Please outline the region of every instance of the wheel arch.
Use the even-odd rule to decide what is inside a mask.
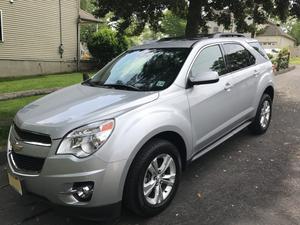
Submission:
[[[122,192],[122,197],[123,199],[127,178],[134,161],[136,157],[139,153],[142,148],[148,143],[154,139],[161,139],[169,141],[174,144],[177,148],[179,152],[181,160],[182,167],[183,171],[186,168],[187,164],[187,144],[183,137],[178,132],[169,130],[165,130],[167,131],[162,131],[157,133],[153,135],[145,141],[143,143],[139,149],[134,155],[128,163],[127,169],[124,175],[125,178],[123,183]]]
[[[263,93],[264,94],[268,94],[271,98],[273,102],[274,96],[274,91],[275,93],[274,88],[274,87],[270,85],[271,86],[269,86],[266,88],[265,89]]]
[[[187,149],[186,144],[184,140],[181,135],[176,132],[172,131],[165,131],[157,134],[148,140],[145,144],[156,138],[166,140],[170,142],[176,146],[179,152],[181,159],[182,169],[184,169],[186,168],[187,160]]]

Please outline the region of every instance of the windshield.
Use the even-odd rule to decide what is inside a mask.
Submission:
[[[186,59],[190,51],[188,48],[172,48],[168,49],[143,49],[128,51],[107,65],[93,76],[94,77],[84,83],[87,85],[95,86],[99,86],[138,91],[155,91],[162,90],[170,86],[176,78]]]

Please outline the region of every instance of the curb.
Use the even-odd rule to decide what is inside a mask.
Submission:
[[[275,75],[279,75],[293,70],[297,67],[295,66],[291,66],[289,67],[286,69],[285,69],[278,71],[275,72]]]
[[[49,89],[31,90],[18,92],[8,93],[0,94],[0,101],[8,100],[13,99],[15,99],[23,97],[28,97],[32,96],[48,94],[57,90],[62,89],[60,88],[49,88]]]

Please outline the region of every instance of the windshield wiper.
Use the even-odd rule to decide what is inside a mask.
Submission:
[[[103,84],[102,86],[110,87],[118,89],[125,89],[130,90],[141,91],[140,89],[136,87],[131,85],[119,84]]]
[[[119,84],[100,84],[100,82],[94,82],[90,79],[85,81],[84,80],[83,84],[88,85],[94,87],[105,87],[119,89],[124,89],[129,90],[140,91],[142,90],[136,87],[131,85]]]

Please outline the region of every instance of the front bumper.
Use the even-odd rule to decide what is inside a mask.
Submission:
[[[11,156],[12,150],[8,149],[7,155],[9,167],[9,173],[21,180],[22,188],[24,191],[43,197],[55,204],[68,207],[92,208],[101,207],[107,205],[112,205],[120,202],[122,198],[122,192],[123,182],[122,175],[126,164],[126,160],[108,163],[102,160],[95,155],[89,157],[84,159],[79,159],[71,155],[51,155],[46,158],[43,165],[42,170],[38,173],[33,174],[20,171],[15,165]],[[91,200],[86,202],[78,201],[71,192],[74,182],[94,182],[94,190]]]

